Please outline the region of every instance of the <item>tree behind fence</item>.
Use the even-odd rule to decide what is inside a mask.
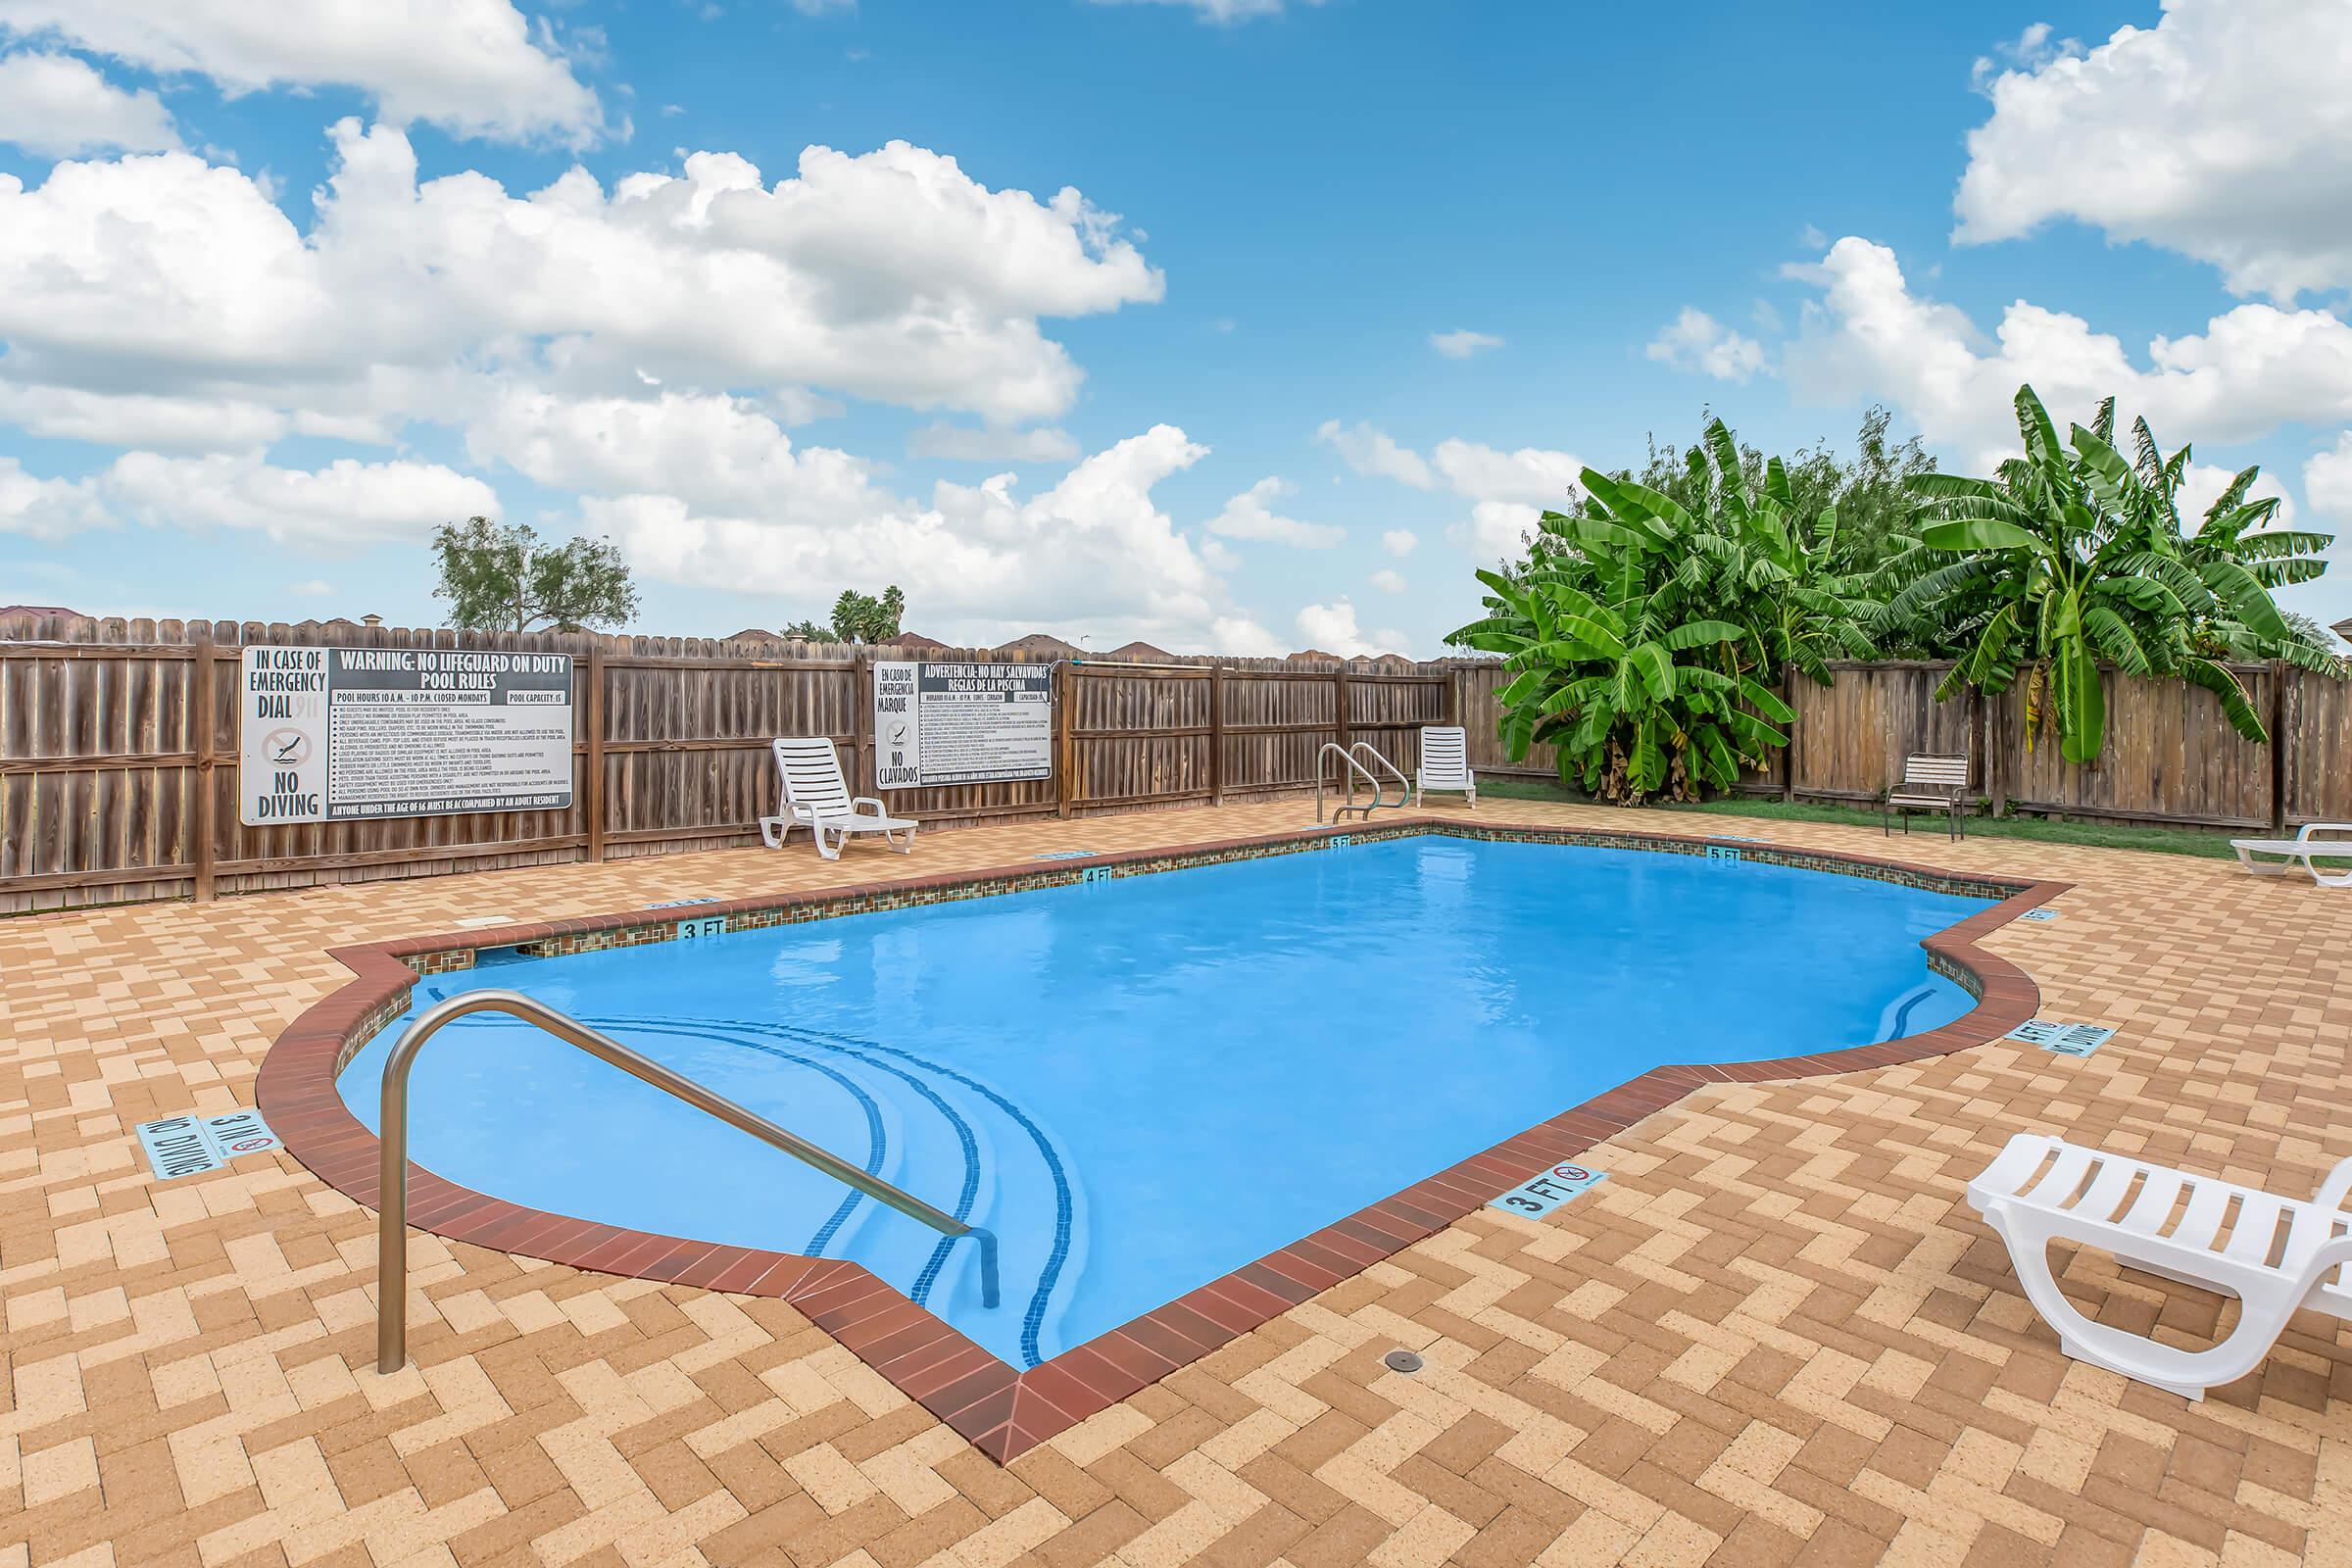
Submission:
[[[404,629],[340,622],[284,623],[17,618],[0,619],[0,911],[602,858],[755,844],[758,815],[775,810],[776,787],[767,742],[777,735],[827,735],[840,746],[856,791],[872,794],[869,681],[859,651],[833,645]],[[239,649],[250,643],[543,652],[573,656],[573,805],[569,809],[250,827],[238,822],[236,699]],[[1455,712],[1453,665],[1384,668],[1220,659],[1172,669],[1086,663],[1061,667],[1054,778],[893,793],[893,806],[932,825],[1145,808],[1312,788],[1321,744],[1365,739],[1409,770],[1420,727]],[[1019,662],[1019,655],[948,649],[926,657]]]

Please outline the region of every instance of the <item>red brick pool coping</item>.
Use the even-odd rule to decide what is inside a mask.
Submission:
[[[259,1072],[258,1104],[290,1153],[329,1185],[368,1207],[377,1200],[379,1143],[336,1093],[336,1073],[380,1027],[405,1009],[418,974],[471,966],[475,953],[504,947],[563,953],[670,939],[680,919],[728,918],[732,930],[1076,882],[1092,868],[1129,874],[1324,848],[1334,837],[1362,841],[1428,834],[1699,854],[1730,849],[1755,859],[1997,898],[2000,902],[1923,941],[1932,963],[1978,995],[1979,1005],[1953,1023],[1897,1041],[1805,1055],[1729,1063],[1661,1065],[1027,1371],[1017,1371],[857,1263],[692,1241],[529,1209],[466,1188],[412,1164],[409,1222],[445,1238],[589,1270],[785,1300],[991,1457],[1004,1462],[1454,1221],[1551,1165],[1566,1161],[1704,1085],[1828,1075],[1917,1060],[1995,1040],[2035,1014],[2039,990],[2022,968],[1977,945],[1979,939],[2070,888],[1751,841],[1487,824],[1450,816],[1408,815],[1365,828],[1306,830],[702,904],[334,948],[355,978],[297,1018],[274,1042]],[[411,1333],[426,1343],[446,1326],[426,1323]]]

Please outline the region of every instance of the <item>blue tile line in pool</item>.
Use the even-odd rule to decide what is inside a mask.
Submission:
[[[1029,1365],[1043,1361],[1042,1329],[1074,1241],[1075,1201],[1068,1173],[1050,1138],[1026,1112],[994,1089],[949,1067],[903,1050],[829,1032],[741,1020],[590,1014],[579,1021],[600,1029],[622,1028],[697,1041],[717,1041],[808,1067],[836,1083],[857,1101],[866,1116],[870,1150],[862,1167],[868,1175],[879,1175],[890,1148],[878,1103],[860,1085],[820,1060],[742,1036],[763,1035],[845,1055],[902,1081],[925,1099],[956,1131],[964,1160],[964,1178],[952,1216],[967,1223],[980,1191],[981,1162],[977,1139],[968,1121],[932,1088],[912,1074],[874,1058],[876,1054],[895,1057],[960,1084],[985,1097],[1029,1136],[1049,1171],[1055,1189],[1055,1237],[1023,1319],[1021,1346]],[[804,1256],[821,1256],[863,1198],[851,1192],[801,1250]],[[907,1294],[915,1304],[924,1305],[958,1238],[942,1237]],[[503,1018],[480,1017],[462,1020],[459,1027],[487,1028],[524,1027]],[[445,996],[444,987],[428,984],[417,988],[438,1001]]]
[[[945,1065],[896,1048],[824,1031],[741,1020],[694,1020],[680,1027],[677,1020],[612,1016],[587,1020],[594,1026],[615,1025],[693,1038],[725,1040],[777,1055],[790,1055],[717,1031],[739,1030],[835,1050],[902,1079],[932,1102],[957,1131],[966,1162],[966,1177],[954,1217],[967,1221],[978,1191],[980,1167],[977,1144],[968,1123],[932,1090],[911,1075],[872,1059],[871,1052],[893,1056],[966,1087],[990,1101],[1028,1135],[1048,1168],[1055,1188],[1055,1238],[1023,1319],[1021,1347],[1029,1365],[1043,1360],[1041,1338],[1045,1317],[1074,1241],[1075,1201],[1068,1175],[1050,1138],[1026,1112],[990,1086]],[[956,1239],[941,1238],[909,1295],[915,1304],[923,1304]],[[854,1193],[807,1250],[807,1255],[817,1256],[861,1197]],[[879,1171],[884,1145],[877,1125],[869,1174]]]

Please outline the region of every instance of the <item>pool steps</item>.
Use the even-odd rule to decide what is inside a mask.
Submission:
[[[501,1012],[519,1019],[760,1140],[867,1196],[932,1227],[950,1240],[970,1236],[979,1246],[984,1305],[994,1308],[999,1303],[998,1242],[993,1230],[961,1221],[566,1015],[517,992],[486,988],[443,1001],[416,1017],[393,1046],[384,1068],[379,1125],[378,1371],[389,1376],[406,1366],[408,1137],[408,1083],[416,1054],[433,1034],[454,1019],[477,1012]]]

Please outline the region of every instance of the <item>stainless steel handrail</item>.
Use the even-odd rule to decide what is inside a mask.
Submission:
[[[995,1308],[1000,1300],[997,1237],[989,1229],[965,1223],[561,1012],[510,989],[484,989],[450,998],[416,1017],[389,1053],[382,1079],[380,1106],[378,1372],[391,1375],[405,1366],[408,1093],[410,1072],[424,1042],[450,1021],[471,1013],[493,1011],[510,1014],[765,1143],[953,1239],[970,1236],[979,1243],[983,1306]]]
[[[1395,805],[1400,808],[1411,799],[1412,788],[1411,783],[1396,765],[1366,741],[1358,741],[1349,748],[1349,754],[1362,753],[1399,784],[1399,799]],[[1375,777],[1375,808],[1388,804],[1380,798],[1379,781]]]
[[[1316,804],[1318,824],[1325,822],[1324,800],[1325,771],[1322,760],[1327,756],[1337,756],[1347,769],[1348,797],[1345,805],[1337,808],[1336,815],[1343,818],[1350,810],[1359,810],[1367,815],[1382,804],[1380,781],[1348,750],[1335,743],[1324,743],[1318,752],[1316,761]],[[1358,807],[1355,797],[1356,780],[1359,776],[1372,785],[1374,797],[1371,807]]]

